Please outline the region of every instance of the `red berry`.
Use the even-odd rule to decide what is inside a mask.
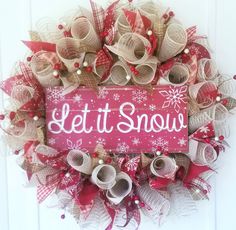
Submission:
[[[17,155],[19,154],[20,150],[15,150],[14,154]]]
[[[163,153],[166,157],[167,155],[168,157],[169,153],[168,151],[164,151]]]
[[[225,99],[221,100],[221,102],[225,107],[228,103],[228,99]]]
[[[81,65],[77,62],[75,62],[74,65],[75,68],[79,68],[80,66]]]
[[[139,198],[136,194],[135,197],[134,195],[132,199],[135,200],[139,200]]]
[[[65,214],[62,214],[61,217],[61,219],[65,219]]]
[[[29,62],[32,60],[32,56],[28,56],[27,59],[28,63]]]
[[[138,76],[139,75],[139,71],[135,70],[134,73],[135,76]]]
[[[65,37],[70,37],[71,35],[72,34],[68,31],[64,31],[64,33],[63,33]]]
[[[133,72],[136,70],[134,66],[130,66],[130,70]]]
[[[170,18],[171,17],[175,16],[174,12],[172,11],[170,11],[169,14]]]
[[[60,70],[61,66],[61,64],[60,63],[56,63],[54,66],[54,70]]]
[[[222,141],[224,140],[224,136],[222,134],[220,137],[219,135],[219,140]]]
[[[88,66],[87,68],[86,66],[86,72],[91,73],[93,70],[92,66]]]
[[[108,164],[110,164],[112,162],[112,158],[110,157],[108,157],[105,162]]]
[[[162,147],[160,146],[158,146],[157,149],[157,151],[162,151]]]
[[[33,112],[29,112],[28,115],[31,119],[32,118],[35,116],[35,113]]]
[[[233,79],[236,80],[236,75],[235,76],[234,74]]]
[[[0,120],[4,120],[5,119],[5,115],[4,114],[0,114]]]
[[[167,19],[168,18],[168,14],[165,13],[163,16],[164,19]]]
[[[207,190],[203,190],[203,192],[205,195],[209,192]]]
[[[140,202],[140,207],[145,207],[145,203],[144,202]]]
[[[16,114],[15,112],[10,112],[9,116],[10,120],[13,120],[15,118]]]
[[[99,153],[96,152],[92,153],[92,157],[95,158],[99,157],[98,156],[98,154]]]
[[[62,30],[64,28],[63,25],[59,24],[58,27],[59,30]]]

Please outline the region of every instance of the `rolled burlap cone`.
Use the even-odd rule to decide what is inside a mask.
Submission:
[[[116,39],[119,39],[123,34],[132,32],[132,29],[127,20],[125,16],[123,10],[116,20],[115,25],[115,30],[117,31],[118,37],[117,35]]]
[[[201,108],[206,108],[212,105],[215,101],[215,96],[217,92],[217,86],[214,82],[210,81],[205,81],[203,82],[202,82],[192,85],[189,86],[189,94],[192,99],[196,101],[200,109]]]
[[[157,156],[152,162],[150,166],[150,169],[153,175],[164,178],[173,178],[174,175],[178,167],[177,166],[175,160],[169,157],[161,156]]]
[[[126,173],[122,172],[120,172],[116,177],[116,181],[115,185],[108,190],[106,196],[107,194],[107,198],[113,203],[117,205],[118,204],[131,192],[132,188],[132,181],[130,177]]]
[[[23,85],[17,85],[13,86],[10,99],[12,108],[18,109],[25,104],[31,100],[34,96],[35,91],[32,87]]]
[[[187,66],[181,63],[176,63],[170,70],[169,74],[166,79],[167,80],[173,85],[183,85],[187,83],[189,79],[190,73],[189,75],[189,70]]]
[[[227,109],[220,103],[214,105],[209,108],[205,109],[200,112],[189,117],[189,132],[192,133],[199,128],[212,121],[216,124],[219,124],[227,119],[229,113]]]
[[[201,165],[209,165],[213,163],[217,158],[217,154],[215,150],[212,145],[200,142],[199,142],[197,150],[196,158],[194,160],[195,163]]]
[[[69,72],[73,72],[77,70],[76,66],[75,68],[75,63],[79,63],[80,65],[81,66],[84,59],[86,48],[81,43],[79,40],[72,38],[68,38],[68,37],[59,40],[56,45],[56,48],[57,54],[61,61],[64,63],[67,68]]]
[[[92,183],[96,184],[99,188],[104,189],[109,189],[113,187],[115,185],[116,181],[116,171],[114,167],[110,165],[104,164],[100,165],[99,165],[95,168],[93,170],[91,178]]]
[[[185,47],[187,43],[187,35],[186,31],[181,24],[173,23],[168,26],[163,40],[161,46],[160,51],[158,57],[161,62],[163,62],[175,56],[182,51]]]
[[[100,39],[95,30],[91,22],[85,17],[78,17],[74,22],[71,27],[71,33],[73,37],[77,39],[82,43],[89,46],[92,44],[96,51],[100,49],[101,47],[101,43]]]
[[[153,57],[151,57],[144,63],[140,65],[136,66],[136,70],[138,71],[138,75],[133,75],[133,81],[137,84],[142,85],[146,85],[150,83],[154,80],[156,72],[157,66],[158,61],[157,58]]]
[[[203,81],[207,81],[212,80],[216,78],[218,74],[218,70],[215,61],[211,59],[203,58],[198,61],[198,69],[197,78],[199,82]]]
[[[60,80],[59,78],[55,78],[53,74],[54,71],[52,63],[50,63],[48,59],[45,58],[45,54],[49,55],[48,54],[48,52],[42,51],[40,51],[33,55],[30,64],[32,71],[40,83],[43,87],[48,87],[59,86],[60,84]]]
[[[128,65],[121,61],[117,61],[111,68],[110,77],[113,83],[117,85],[123,86],[125,85],[130,81],[132,74]]]
[[[87,154],[82,151],[78,150],[71,150],[68,154],[67,156],[67,160],[68,164],[76,170],[82,173],[90,175],[92,172],[92,162],[91,157],[87,155]]]
[[[151,45],[149,41],[144,37],[136,33],[127,33],[123,35],[122,35],[118,41],[118,43],[113,46],[106,46],[109,50],[117,55],[122,57],[123,59],[131,64],[136,65],[144,63],[149,57],[149,53],[148,52],[147,47],[151,47]]]

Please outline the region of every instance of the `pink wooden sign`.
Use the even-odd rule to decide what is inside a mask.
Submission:
[[[90,152],[94,150],[96,144],[100,143],[104,145],[105,149],[118,153],[130,153],[155,152],[160,146],[164,151],[175,152],[188,152],[187,105],[187,86],[176,87],[170,86],[158,86],[150,93],[142,88],[136,86],[118,87],[111,86],[109,87],[100,87],[98,93],[91,89],[87,88],[80,88],[67,95],[63,95],[61,87],[50,88],[46,89],[46,111],[47,135],[48,145],[59,150],[70,149],[85,149]]]

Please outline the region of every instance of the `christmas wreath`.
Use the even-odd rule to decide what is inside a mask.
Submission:
[[[20,61],[13,76],[2,82],[0,87],[9,97],[9,104],[0,118],[3,132],[3,139],[15,154],[19,155],[18,164],[25,170],[29,184],[37,187],[37,198],[40,203],[48,197],[56,197],[58,207],[72,214],[84,229],[111,229],[116,226],[130,229],[137,229],[141,220],[141,212],[160,224],[172,211],[184,215],[195,210],[195,200],[207,199],[211,188],[208,182],[209,177],[215,172],[214,163],[227,145],[225,138],[229,135],[227,120],[236,106],[234,78],[220,74],[208,48],[207,37],[197,35],[196,25],[187,29],[176,19],[173,11],[151,1],[146,1],[135,4],[131,1],[115,1],[104,8],[100,6],[94,1],[90,0],[91,11],[81,7],[72,14],[67,15],[58,22],[40,20],[36,31],[30,31],[31,41],[22,41],[32,52],[25,60]],[[147,111],[145,101],[151,100],[148,109],[156,115],[152,117],[152,128],[146,127],[146,134],[140,137],[138,133],[144,131],[141,123],[147,115],[138,117],[137,135],[132,136],[132,144],[139,147],[132,148],[124,141],[117,144],[106,126],[103,131],[107,131],[106,139],[95,137],[83,126],[89,148],[82,147],[82,141],[77,135],[81,134],[78,129],[79,119],[86,119],[78,116],[73,119],[74,125],[70,131],[66,123],[63,129],[61,119],[57,117],[57,104],[74,99],[73,111],[82,106],[81,111],[88,114],[89,108],[83,105],[83,97],[92,102],[96,97],[106,102],[111,98],[114,102],[125,99],[127,103],[123,106],[130,110],[131,116],[135,109]],[[173,120],[173,128],[158,124],[156,111],[167,111],[170,107],[178,116],[178,120]],[[158,133],[165,128],[168,138],[175,132],[179,132],[179,138],[169,143]],[[149,142],[149,133],[156,137],[146,149],[140,147]],[[69,104],[65,104],[62,113],[65,117]],[[118,147],[109,149],[106,144],[110,139],[110,144]],[[57,118],[57,123],[48,121],[51,117]],[[55,135],[65,132],[58,141]],[[72,140],[63,136],[71,132]],[[161,96],[164,100],[161,105],[158,100]],[[177,123],[182,121],[181,128],[177,128]],[[180,147],[172,148],[173,142]],[[120,124],[120,130],[127,133],[127,129],[122,129]],[[115,90],[113,94],[109,93],[111,89]],[[135,107],[129,100],[135,101]],[[123,116],[129,119],[123,110]],[[185,120],[183,111],[187,111]],[[54,136],[50,133],[54,127]],[[110,110],[106,107],[103,113]],[[168,122],[172,118],[169,113]],[[60,218],[66,218],[64,213]],[[123,137],[116,136],[117,140]]]

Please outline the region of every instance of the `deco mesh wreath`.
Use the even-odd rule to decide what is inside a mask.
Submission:
[[[236,105],[234,94],[233,78],[223,76],[219,73],[207,47],[207,37],[196,35],[196,25],[186,30],[174,16],[174,12],[150,1],[135,4],[130,1],[116,1],[103,8],[91,0],[92,12],[80,7],[77,11],[63,18],[61,23],[57,23],[41,21],[37,24],[38,30],[30,32],[31,40],[23,43],[33,52],[26,61],[20,62],[16,72],[13,76],[1,83],[1,89],[9,95],[10,102],[5,114],[1,115],[1,126],[4,131],[4,140],[19,157],[19,165],[26,171],[29,184],[37,186],[37,197],[39,202],[44,201],[49,195],[57,198],[58,207],[70,212],[85,229],[111,229],[118,226],[130,229],[139,227],[141,212],[160,224],[171,211],[181,215],[195,210],[195,201],[207,198],[211,188],[207,181],[214,168],[214,163],[227,144],[224,139],[228,134],[227,119]],[[97,117],[98,127],[87,126]],[[118,122],[115,130],[114,122]]]

